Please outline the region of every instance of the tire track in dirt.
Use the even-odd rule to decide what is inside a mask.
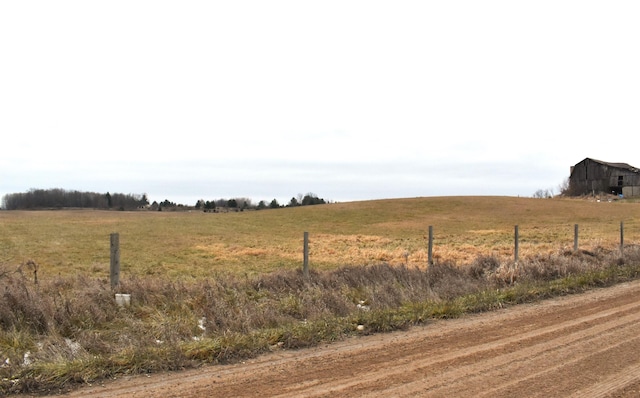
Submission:
[[[640,375],[640,363],[627,367],[621,371],[614,374],[601,381],[595,385],[591,385],[584,389],[582,389],[571,395],[571,398],[588,397],[607,397],[619,391],[622,393],[620,395],[616,394],[616,396],[624,396],[625,388],[638,380],[638,375]],[[639,391],[633,391],[633,396],[635,397],[640,396]]]
[[[240,364],[211,366],[189,371],[127,378],[99,387],[86,388],[70,393],[65,397],[174,397],[179,398],[204,396],[265,397],[338,397],[385,396],[468,397],[534,397],[538,396],[623,397],[637,396],[640,383],[640,281],[576,295],[445,321],[439,321],[403,332],[360,337],[313,349],[275,352]]]
[[[324,383],[324,387],[335,393],[342,390],[344,396],[354,393],[361,395],[367,390],[377,391],[382,388],[393,396],[414,396],[425,389],[424,377],[416,377],[416,372],[427,377],[432,374],[438,374],[429,381],[429,392],[435,394],[444,389],[443,396],[459,395],[466,392],[473,396],[487,388],[485,378],[490,377],[494,379],[497,375],[510,371],[514,371],[513,366],[531,368],[528,362],[534,357],[552,353],[557,356],[567,357],[578,346],[601,340],[604,332],[613,333],[609,330],[631,325],[628,329],[633,329],[640,321],[640,302],[550,326],[472,347],[467,347],[445,354],[425,358],[424,352],[408,355],[382,368],[345,383],[338,379],[334,382]],[[277,397],[306,396],[320,396],[324,393],[320,390],[317,395],[304,389],[296,389]],[[480,391],[474,391],[469,388],[474,379],[479,379]],[[389,380],[400,387],[389,387]],[[598,323],[585,329],[582,325]],[[462,374],[465,385],[459,386]],[[623,313],[632,313],[620,318]],[[527,347],[525,351],[519,347]],[[506,370],[507,365],[512,368]]]
[[[430,393],[438,393],[442,391],[443,395],[456,395],[505,396],[504,391],[522,382],[543,376],[560,368],[580,361],[584,359],[582,355],[572,359],[572,354],[578,351],[580,346],[587,344],[595,345],[606,334],[611,335],[615,334],[619,335],[619,327],[623,327],[628,330],[630,338],[634,338],[637,324],[639,321],[637,313],[624,318],[625,325],[613,326],[607,323],[546,340],[546,332],[536,336],[535,340],[543,340],[530,346],[528,341],[514,341],[506,343],[504,347],[497,347],[489,352],[482,352],[479,360],[474,360],[470,363],[457,365],[453,364],[447,365],[452,372],[445,372],[440,375],[440,381],[429,388]],[[424,390],[423,382],[419,380],[404,385],[399,390],[406,394],[413,395]],[[517,373],[527,374],[525,378],[514,380],[510,378],[500,381],[501,375]],[[533,361],[548,363],[549,365],[535,367],[542,370],[531,370]],[[487,391],[487,379],[491,380],[496,385]],[[458,362],[467,362],[473,358],[466,359],[461,355]],[[393,390],[386,389],[391,395],[396,395]],[[430,366],[422,370],[432,370]],[[528,349],[520,349],[524,346]]]

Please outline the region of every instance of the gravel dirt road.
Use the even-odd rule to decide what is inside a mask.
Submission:
[[[640,281],[588,292],[451,320],[438,321],[402,332],[356,337],[340,342],[311,349],[275,352],[239,364],[211,366],[189,371],[122,378],[99,385],[89,386],[59,397],[146,397],[377,397],[640,397]]]

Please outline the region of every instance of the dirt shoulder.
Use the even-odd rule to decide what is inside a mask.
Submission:
[[[499,396],[528,397],[568,396],[583,397],[634,397],[640,395],[640,310],[640,280],[578,295],[568,296],[447,321],[435,321],[423,327],[414,327],[407,331],[351,338],[344,341],[311,349],[276,352],[238,364],[210,366],[188,371],[122,378],[99,385],[89,386],[59,397],[181,397],[217,396],[222,397],[364,397],[368,396],[485,397]]]

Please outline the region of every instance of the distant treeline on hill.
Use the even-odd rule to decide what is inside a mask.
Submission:
[[[256,206],[249,198],[242,197],[240,198],[209,200],[206,201],[202,199],[197,201],[194,208],[206,212],[231,211],[242,211],[248,209],[257,210],[268,209],[272,209],[284,207],[291,207],[324,204],[328,203],[324,199],[320,198],[314,193],[309,193],[305,195],[298,194],[298,198],[292,197],[288,204],[282,205],[275,199],[268,203],[262,199]],[[164,202],[158,203],[154,201],[150,207],[153,210],[162,210],[163,208],[171,210],[182,207],[184,205],[176,205],[175,203],[165,200]]]
[[[220,199],[208,201],[200,200],[193,206],[179,204],[166,200],[159,203],[155,201],[150,205],[147,195],[130,194],[85,192],[73,190],[57,189],[32,189],[24,193],[18,193],[6,194],[2,199],[2,208],[8,210],[24,210],[74,208],[106,209],[129,210],[141,209],[158,210],[185,210],[194,209],[209,212],[252,209],[258,210],[270,208],[290,207],[323,204],[328,203],[312,192],[305,195],[299,194],[297,198],[293,196],[287,205],[281,205],[275,198],[269,203],[261,201],[256,205],[248,198]]]
[[[47,209],[56,208],[80,208],[103,209],[131,210],[146,206],[149,204],[146,194],[139,195],[135,194],[107,193],[84,192],[80,191],[72,191],[61,189],[32,189],[24,193],[18,193],[6,194],[3,198],[3,209],[10,210]]]

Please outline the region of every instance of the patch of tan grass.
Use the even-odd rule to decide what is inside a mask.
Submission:
[[[640,240],[640,205],[626,202],[600,203],[580,200],[495,197],[437,197],[345,203],[250,212],[219,214],[195,212],[40,211],[36,212],[0,211],[0,264],[18,265],[32,258],[39,266],[42,277],[80,273],[93,276],[108,276],[109,258],[109,233],[120,232],[122,274],[166,276],[172,278],[199,278],[213,276],[221,272],[256,274],[299,268],[302,263],[302,239],[304,230],[310,233],[311,268],[326,270],[345,265],[361,265],[382,263],[423,267],[427,264],[428,226],[434,226],[434,260],[467,263],[479,255],[493,255],[507,259],[513,257],[515,224],[520,226],[520,256],[540,252],[556,252],[560,247],[573,247],[573,224],[580,224],[580,247],[589,250],[598,247],[618,247],[620,220],[625,222],[625,242],[630,244]]]

